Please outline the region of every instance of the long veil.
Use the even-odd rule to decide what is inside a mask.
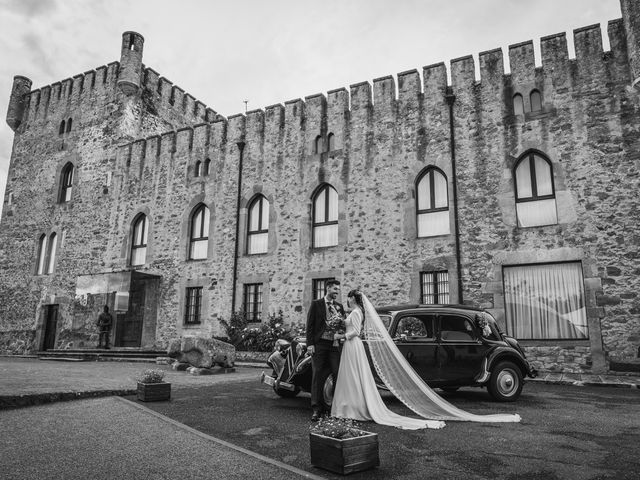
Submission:
[[[522,418],[517,414],[507,414],[475,415],[459,409],[443,399],[428,386],[416,373],[398,349],[386,329],[375,308],[363,293],[362,297],[366,315],[364,323],[364,329],[374,366],[379,376],[394,395],[411,410],[422,417],[429,419],[482,422],[519,422]]]

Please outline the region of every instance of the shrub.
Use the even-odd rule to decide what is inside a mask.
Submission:
[[[165,372],[161,370],[150,369],[146,369],[137,377],[137,381],[141,383],[162,383],[165,373]]]
[[[303,334],[304,330],[297,326],[292,328],[284,323],[282,311],[277,312],[279,313],[269,315],[267,322],[255,327],[249,327],[244,312],[238,312],[233,315],[228,322],[222,318],[220,321],[231,343],[239,350],[266,352],[272,351],[277,340],[281,339],[291,340],[296,336]]]

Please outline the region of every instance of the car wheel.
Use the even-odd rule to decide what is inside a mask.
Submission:
[[[330,374],[325,381],[322,389],[323,401],[328,410],[330,410],[333,401],[334,387],[334,383],[333,376],[334,375]]]
[[[520,368],[511,362],[505,361],[496,365],[492,372],[488,385],[488,390],[490,394],[495,400],[505,402],[513,402],[519,397],[523,387],[523,376]]]

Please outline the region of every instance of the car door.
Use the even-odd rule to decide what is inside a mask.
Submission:
[[[395,329],[391,334],[394,341],[400,351],[417,373],[421,377],[428,382],[437,380],[438,371],[437,358],[437,345],[435,333],[435,324],[436,316],[433,314],[419,313],[410,313],[401,315],[395,324]]]
[[[489,347],[482,342],[473,326],[472,321],[464,315],[447,313],[439,315],[438,350],[438,363],[439,377],[445,384],[458,385],[471,384],[476,376],[481,372],[482,362]]]

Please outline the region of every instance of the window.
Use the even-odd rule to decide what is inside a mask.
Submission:
[[[338,244],[338,196],[337,191],[330,185],[324,184],[316,193],[313,199],[313,247],[318,248],[332,246]]]
[[[195,210],[191,217],[189,252],[189,259],[207,259],[208,242],[209,220],[209,210],[204,204],[200,204]]]
[[[506,319],[506,329],[508,334],[518,339],[588,339],[588,330],[582,266],[580,262],[503,267]]]
[[[536,112],[542,110],[542,100],[541,93],[537,90],[534,89],[530,94],[530,98],[531,110],[532,112]]]
[[[70,201],[72,196],[73,179],[74,171],[74,167],[72,163],[67,163],[63,168],[61,174],[61,183],[59,203],[65,203]]]
[[[47,262],[46,273],[50,274],[54,272],[55,263],[57,250],[57,233],[52,233],[49,238],[49,243],[47,255]]]
[[[515,94],[513,98],[513,103],[514,115],[524,115],[525,111],[524,110],[524,105],[523,96],[520,94]]]
[[[63,135],[65,132],[65,120],[62,120],[59,127],[59,135]]]
[[[187,287],[186,292],[185,307],[184,324],[186,325],[201,324],[202,293],[204,287]]]
[[[443,315],[440,317],[441,329],[441,339],[446,342],[467,341],[472,341],[476,339],[473,327],[469,320],[466,318],[454,315]]]
[[[131,250],[131,266],[144,265],[146,261],[147,242],[148,234],[148,224],[146,215],[140,214],[135,220],[133,228],[133,238]]]
[[[66,133],[69,133],[71,131],[72,127],[72,118],[69,118],[67,122],[66,129]]]
[[[259,195],[250,203],[248,217],[247,250],[247,254],[255,254],[266,253],[268,249],[269,204],[268,200],[263,195]]]
[[[421,304],[450,304],[448,271],[437,271],[435,272],[421,272]]]
[[[322,144],[323,144],[321,135],[318,135],[315,140],[314,145],[314,153],[317,154],[322,152]]]
[[[434,338],[434,331],[435,315],[419,315],[417,316],[406,316],[401,318],[398,322],[394,338],[399,338],[403,336],[410,340],[423,340],[426,338]]]
[[[202,173],[202,162],[198,160],[195,164],[194,171],[194,177],[200,177]]]
[[[38,276],[44,274],[45,262],[47,251],[47,236],[43,234],[40,236],[38,244],[37,268],[36,272]]]
[[[244,284],[244,301],[243,303],[247,321],[250,322],[261,322],[262,304],[262,290],[263,284],[259,283],[254,284]]]
[[[515,166],[515,189],[518,226],[523,227],[539,226],[557,224],[557,215],[552,166],[550,161],[540,153],[530,152],[522,156]]]
[[[210,173],[210,168],[211,160],[208,158],[207,158],[204,163],[203,172],[203,176],[208,176]]]
[[[328,152],[335,150],[335,136],[333,133],[329,133],[327,139],[327,151],[330,151]]]
[[[334,277],[327,277],[329,278],[313,279],[312,282],[312,295],[314,300],[322,298],[326,295],[326,282],[330,280],[334,280]]]
[[[446,176],[439,170],[431,166],[423,172],[419,177],[417,181],[417,225],[418,237],[425,237],[450,234],[449,218],[448,187]]]

